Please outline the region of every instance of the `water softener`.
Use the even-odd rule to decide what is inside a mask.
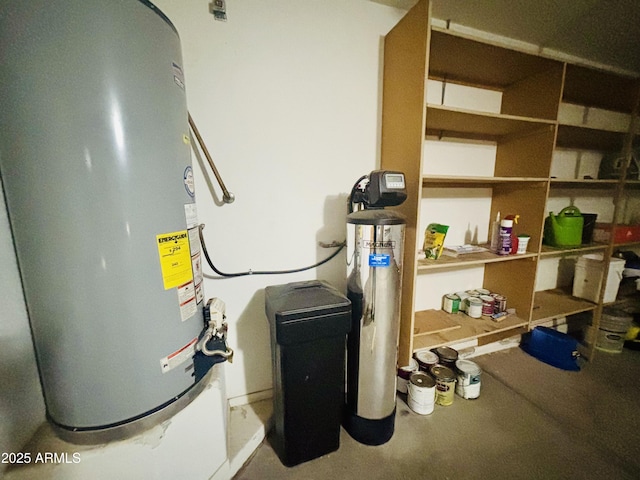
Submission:
[[[348,297],[352,304],[352,321],[351,330],[347,338],[347,384],[346,405],[343,424],[348,433],[359,442],[370,445],[378,445],[386,442],[393,436],[395,419],[396,366],[399,329],[403,250],[405,227],[405,219],[399,214],[384,207],[400,205],[406,198],[404,175],[400,172],[374,171],[368,176],[363,177],[354,185],[350,200],[350,209],[358,208],[347,216]]]

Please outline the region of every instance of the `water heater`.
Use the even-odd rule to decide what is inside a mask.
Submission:
[[[112,428],[155,413],[195,389],[194,354],[203,326],[203,291],[183,65],[179,37],[172,23],[150,2],[142,0],[39,0],[26,2],[3,2],[0,14],[0,43],[2,47],[2,68],[0,72],[0,169],[49,420],[64,430],[79,432]]]
[[[401,172],[375,171],[368,176],[364,189],[356,188],[360,182],[356,183],[351,195],[351,204],[363,204],[365,209],[352,212],[347,216],[348,297],[352,304],[352,324],[347,339],[346,405],[343,425],[352,437],[364,444],[377,445],[387,442],[393,435],[395,422],[396,376],[397,349],[400,324],[400,309],[405,221],[404,216],[383,207],[399,205],[407,198],[404,176]]]

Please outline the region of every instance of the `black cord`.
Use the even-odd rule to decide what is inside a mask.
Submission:
[[[340,244],[338,249],[325,259],[313,265],[297,269],[274,271],[250,271],[234,273],[226,273],[219,270],[215,267],[210,258],[205,243],[203,233],[204,224],[199,224],[199,235],[203,253],[206,260],[210,268],[217,274],[224,277],[236,277],[254,275],[290,274],[304,271],[312,269],[322,265],[337,256],[340,251],[345,247],[345,243]]]

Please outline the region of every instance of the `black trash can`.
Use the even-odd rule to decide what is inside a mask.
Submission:
[[[307,281],[267,287],[265,291],[265,310],[270,323],[273,377],[274,429],[271,438],[272,445],[284,466],[293,466],[339,449],[340,428],[345,389],[345,362],[346,336],[351,326],[351,303],[346,297],[324,281]]]

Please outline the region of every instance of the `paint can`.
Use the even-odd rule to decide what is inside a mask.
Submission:
[[[481,368],[476,363],[469,360],[461,359],[456,361],[457,381],[455,390],[458,395],[466,399],[473,399],[478,398],[480,394],[481,378]]]
[[[457,350],[450,347],[442,346],[434,349],[433,352],[437,355],[438,363],[452,369],[455,369],[455,365],[459,355]]]
[[[397,372],[397,381],[396,388],[398,392],[403,393],[408,393],[408,385],[410,377],[413,373],[418,371],[419,367],[418,362],[414,359],[410,359],[409,365],[400,367],[398,367]]]
[[[476,291],[478,294],[478,296],[489,295],[490,295],[491,292],[489,290],[481,288],[482,289],[476,289]]]
[[[456,376],[454,372],[451,368],[441,365],[436,365],[432,367],[430,372],[435,381],[436,385],[435,401],[438,405],[445,406],[452,405],[454,398]]]
[[[501,313],[506,311],[507,307],[506,301],[507,301],[506,297],[502,295],[498,294],[493,294],[494,300],[494,313]]]
[[[430,372],[430,368],[435,365],[439,362],[439,358],[437,354],[431,351],[426,350],[424,351],[419,351],[414,353],[414,357],[418,364],[420,370],[426,372]]]
[[[482,315],[482,309],[483,303],[481,299],[477,297],[469,297],[467,300],[467,308],[466,312],[470,317],[475,318],[480,318]]]
[[[489,295],[483,295],[479,298],[482,300],[482,315],[486,316],[490,316],[494,314],[494,308],[495,302],[494,297],[493,297]]]
[[[432,413],[434,409],[436,392],[436,382],[431,376],[424,372],[416,372],[411,374],[408,386],[408,393],[407,402],[409,407],[415,412],[422,415],[426,415]]]
[[[463,291],[459,292],[454,293],[459,297],[460,301],[459,306],[459,311],[464,312],[466,312],[467,306],[467,300],[470,296],[467,292]]]
[[[443,297],[443,310],[448,313],[458,313],[460,306],[460,297],[455,294],[448,294]]]

